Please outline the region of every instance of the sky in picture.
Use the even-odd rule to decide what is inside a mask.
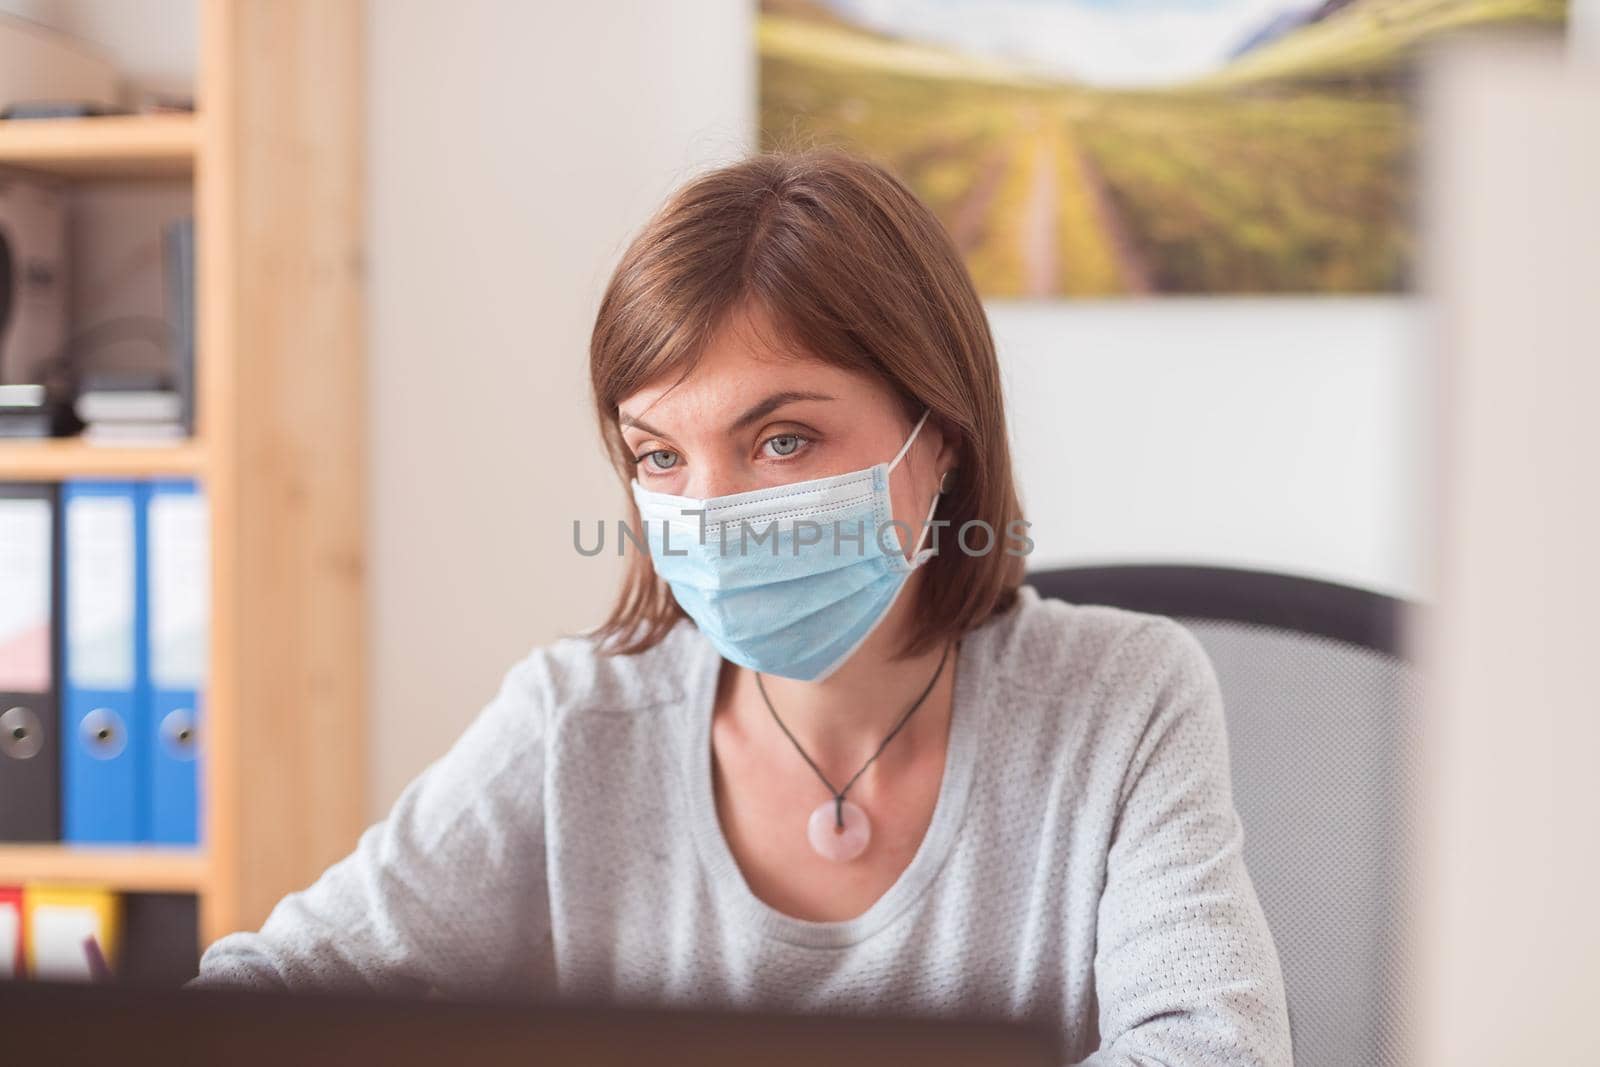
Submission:
[[[1277,18],[1303,12],[1318,5],[1287,3],[1282,0],[829,0],[830,7],[864,26],[887,33],[1024,64],[1055,76],[1103,87],[1147,87],[1186,81],[1221,67],[1253,35]]]

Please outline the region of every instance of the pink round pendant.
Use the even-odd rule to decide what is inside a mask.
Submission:
[[[838,826],[835,799],[829,799],[815,809],[808,821],[808,838],[814,850],[824,858],[837,862],[846,862],[860,855],[869,843],[871,832],[869,819],[862,809],[847,800],[842,801],[842,828]]]

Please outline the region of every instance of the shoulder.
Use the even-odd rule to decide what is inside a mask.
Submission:
[[[521,811],[529,774],[540,774],[558,737],[571,737],[566,728],[579,713],[627,712],[679,699],[687,683],[687,673],[697,662],[680,631],[674,630],[660,645],[634,656],[604,655],[597,641],[584,634],[568,635],[530,649],[506,669],[493,696],[479,710],[448,750],[429,769],[430,795],[463,798],[496,796]]]
[[[1105,605],[1079,604],[1041,597],[1030,587],[1024,587],[1016,606],[993,635],[992,663],[1000,676],[1042,713],[1031,719],[1041,731],[1059,722],[1070,747],[1061,757],[1121,796],[1154,760],[1180,778],[1197,773],[1210,775],[1227,765],[1222,701],[1216,673],[1204,647],[1189,627],[1168,616]]]
[[[630,711],[682,700],[689,686],[689,672],[697,662],[690,627],[682,622],[653,647],[632,655],[614,655],[602,649],[598,640],[587,634],[570,634],[531,649],[508,669],[502,684],[501,695],[536,710],[550,726],[575,710]]]
[[[1106,605],[1077,603],[1040,596],[1032,586],[1022,586],[1013,607],[981,627],[992,670],[1018,688],[1059,695],[1081,687],[1124,693],[1144,688],[1154,689],[1173,682],[1193,684],[1215,680],[1205,649],[1189,628],[1167,616]]]

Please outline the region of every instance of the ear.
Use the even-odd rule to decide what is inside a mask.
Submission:
[[[959,443],[960,439],[957,433],[948,428],[944,421],[935,413],[929,416],[928,423],[924,428],[924,432],[933,430],[933,439],[938,443],[938,449],[934,457],[933,470],[940,473],[950,470],[960,461]]]

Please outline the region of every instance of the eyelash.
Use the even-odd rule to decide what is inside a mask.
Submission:
[[[794,432],[788,432],[771,435],[760,444],[764,448],[774,440],[792,438],[798,442],[793,452],[784,455],[768,457],[781,462],[790,460],[801,453],[813,441],[810,437]],[[635,456],[635,464],[642,467],[650,457],[660,455],[677,455],[669,449],[652,449]],[[672,466],[664,468],[648,468],[651,474],[665,475],[677,468],[675,462]]]

